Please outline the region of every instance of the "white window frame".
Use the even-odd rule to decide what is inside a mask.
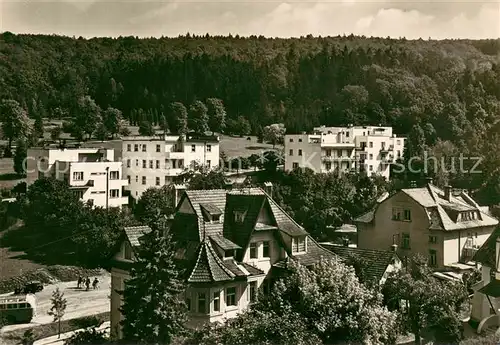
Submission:
[[[238,306],[238,300],[237,296],[238,294],[238,290],[236,286],[229,286],[231,287],[226,287],[225,292],[225,299],[226,307],[231,307],[233,308]],[[230,296],[234,296],[234,304],[230,304],[228,303],[229,299]],[[234,294],[229,294],[228,290],[230,289],[234,289]]]
[[[110,198],[119,198],[120,196],[120,190],[118,189],[110,189]]]
[[[303,235],[305,236],[292,237],[292,254],[299,254],[306,253],[307,251],[307,236]],[[302,239],[303,239],[304,245],[304,249],[303,251],[299,251],[300,244]]]
[[[207,152],[211,152],[211,148],[212,148],[210,144],[207,144]]]
[[[249,244],[249,258],[252,259],[258,259],[259,257],[258,248],[258,244],[257,242],[253,242]],[[252,252],[254,248],[255,250],[255,256],[252,256]]]
[[[84,172],[76,171],[77,172],[73,172],[73,180],[76,181],[83,181],[84,179]]]
[[[118,180],[120,178],[119,175],[119,171],[110,171],[109,179],[112,180]]]

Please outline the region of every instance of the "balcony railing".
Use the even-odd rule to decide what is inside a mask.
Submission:
[[[387,153],[393,150],[394,149],[393,145],[391,145],[387,147],[382,147],[380,150],[381,153]]]

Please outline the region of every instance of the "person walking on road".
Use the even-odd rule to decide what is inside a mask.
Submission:
[[[80,288],[82,284],[82,280],[83,280],[81,276],[79,274],[78,278],[77,285],[78,290]]]
[[[96,289],[98,289],[98,285],[99,281],[98,282],[97,276],[93,281],[93,287],[94,291]]]
[[[86,291],[88,291],[90,286],[90,278],[87,277],[85,281],[86,287]]]

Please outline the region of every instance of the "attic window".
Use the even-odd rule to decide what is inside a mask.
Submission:
[[[235,222],[240,222],[241,224],[244,220],[246,213],[246,211],[234,211],[234,218]]]
[[[221,215],[212,215],[211,219],[212,217],[211,221],[215,222],[219,222],[220,220]]]
[[[232,250],[226,250],[224,253],[224,257],[226,258],[230,258],[235,256],[235,250],[231,249]]]
[[[132,260],[132,249],[130,243],[127,241],[125,241],[124,248],[124,258],[127,260]]]
[[[299,236],[301,237],[296,237],[292,238],[292,252],[293,254],[304,253],[307,251],[307,241],[306,236]]]

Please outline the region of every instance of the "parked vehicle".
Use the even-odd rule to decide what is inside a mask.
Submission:
[[[8,324],[23,323],[29,323],[36,314],[36,301],[35,296],[31,294],[25,295],[14,295],[4,296],[0,297],[0,317],[6,320]]]

